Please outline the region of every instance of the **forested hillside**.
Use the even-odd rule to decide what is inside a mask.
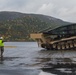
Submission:
[[[70,23],[69,22],[65,22],[59,19],[54,18],[49,16],[36,14],[27,14],[16,12],[0,12],[0,33],[4,38],[6,41],[26,41],[30,40],[29,34],[31,33],[38,32],[50,27],[51,28],[58,26],[66,25]]]

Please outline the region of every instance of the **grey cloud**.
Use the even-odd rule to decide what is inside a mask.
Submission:
[[[0,0],[0,11],[16,11],[25,13],[29,13],[42,14],[51,16],[62,19],[63,20],[70,21],[71,22],[75,22],[76,17],[75,19],[76,15],[76,0]]]

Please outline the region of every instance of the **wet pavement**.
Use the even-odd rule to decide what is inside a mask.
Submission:
[[[12,69],[8,68],[10,69],[6,68],[8,69],[0,69],[0,75],[39,75],[40,71],[38,70],[33,69],[35,70],[32,69]]]
[[[5,45],[6,46],[8,47],[5,47],[4,56],[3,62],[2,60],[0,63],[0,75],[76,75],[76,51],[74,50],[63,50],[65,51],[61,50],[57,51],[58,50],[51,51],[53,50],[47,50],[40,48],[39,49],[36,42],[6,42]]]

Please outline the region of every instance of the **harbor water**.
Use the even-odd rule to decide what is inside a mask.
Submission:
[[[57,50],[59,51],[55,50],[48,50],[38,47],[37,43],[35,42],[7,42],[3,43],[5,44],[4,50],[5,48],[3,55],[4,57],[2,61],[0,61],[0,75],[76,75],[76,51],[74,50]]]

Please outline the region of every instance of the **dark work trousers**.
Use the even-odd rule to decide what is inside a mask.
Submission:
[[[1,48],[0,46],[1,50],[1,59],[3,59],[3,58],[4,46],[2,46]]]

